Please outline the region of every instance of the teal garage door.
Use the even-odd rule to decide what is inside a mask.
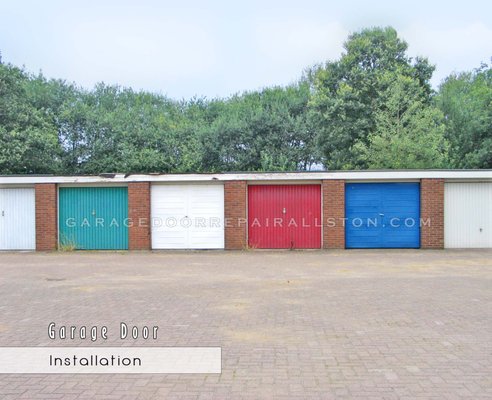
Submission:
[[[126,187],[70,187],[59,189],[59,242],[61,246],[73,247],[77,249],[92,250],[128,249],[128,191]]]

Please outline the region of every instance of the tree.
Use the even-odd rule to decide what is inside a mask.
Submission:
[[[444,136],[444,119],[442,113],[435,106],[424,104],[422,88],[417,80],[408,76],[388,74],[384,77],[386,89],[381,95],[384,105],[375,113],[375,130],[368,135],[367,143],[359,142],[354,145],[354,151],[359,153],[359,159],[363,160],[369,168],[379,169],[384,168],[394,169],[429,168],[442,168],[448,166],[447,152],[448,146]]]
[[[450,143],[450,156],[453,167],[458,168],[492,168],[492,68],[484,64],[480,68],[472,72],[453,74],[446,79],[440,87],[436,103],[445,115],[446,131],[446,136]]]
[[[327,63],[314,69],[311,74],[314,93],[310,102],[311,118],[318,134],[318,143],[325,166],[331,169],[367,168],[367,161],[358,157],[359,153],[354,150],[354,144],[361,142],[366,145],[370,134],[375,132],[376,126],[375,113],[384,106],[384,100],[381,96],[387,83],[387,78],[382,78],[388,74],[395,74],[414,79],[421,88],[422,102],[429,104],[431,89],[429,81],[434,68],[423,58],[412,59],[406,55],[407,44],[397,36],[397,32],[391,27],[365,29],[351,35],[344,45],[345,51],[339,60]]]
[[[22,70],[7,64],[0,64],[0,174],[54,173],[60,172],[60,149],[57,136],[56,128],[49,113],[45,109],[37,107],[30,91],[30,85],[33,78]]]
[[[105,172],[143,173],[148,172],[186,172],[198,169],[197,139],[189,135],[193,133],[185,129],[185,119],[180,105],[164,97],[145,92],[135,92],[129,89],[99,84],[91,91],[78,90],[73,97],[64,104],[59,115],[58,126],[60,139],[63,144],[65,168],[73,173],[95,174]]]
[[[234,96],[226,101],[218,100],[209,103],[209,111],[213,116],[210,122],[199,129],[203,151],[203,166],[204,170],[229,171],[270,171],[303,170],[309,169],[316,161],[314,146],[314,133],[309,124],[306,113],[309,96],[309,86],[306,81],[284,88],[276,87]]]
[[[102,83],[91,89],[84,89],[61,80],[47,80],[42,74],[34,75],[8,64],[0,64],[0,174],[34,173],[97,174],[105,172],[150,173],[241,171],[285,171],[318,169],[321,162],[330,169],[389,168],[432,168],[452,166],[458,168],[492,168],[492,69],[485,64],[473,72],[450,75],[441,86],[437,97],[429,84],[434,68],[425,58],[407,57],[407,45],[390,27],[365,29],[349,36],[340,59],[311,68],[298,83],[238,94],[225,99],[195,98],[178,102],[161,95]]]

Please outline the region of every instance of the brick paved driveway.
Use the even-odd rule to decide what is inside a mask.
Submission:
[[[46,327],[51,320],[61,324],[106,324],[115,330],[119,321],[160,325],[160,337],[154,346],[223,346],[223,374],[217,375],[0,375],[0,399],[217,399],[264,398],[411,399],[492,398],[492,251],[412,251],[258,252],[69,253],[39,254],[0,253],[0,346],[50,345]],[[95,343],[99,345],[114,345],[122,343],[115,337],[110,343]]]

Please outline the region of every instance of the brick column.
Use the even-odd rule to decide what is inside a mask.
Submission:
[[[444,179],[422,179],[420,184],[421,194],[421,218],[422,222],[421,227],[421,248],[426,249],[440,249],[444,248]]]
[[[137,183],[128,183],[128,216],[131,222],[129,229],[129,250],[148,250],[151,248],[150,213],[150,182],[141,182]]]
[[[323,209],[323,248],[328,249],[345,249],[345,228],[343,223],[343,219],[345,216],[345,180],[323,180],[322,183]]]
[[[58,236],[57,215],[57,184],[35,184],[35,213],[36,235],[36,251],[52,251],[57,249]]]
[[[225,249],[244,249],[247,244],[247,212],[246,208],[247,190],[247,186],[246,181],[226,181],[224,185],[225,228]]]

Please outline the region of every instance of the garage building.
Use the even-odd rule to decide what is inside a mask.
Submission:
[[[357,171],[195,174],[104,174],[100,176],[0,176],[0,250],[53,250],[66,247],[84,250],[234,249],[321,249],[415,248],[428,249],[457,248],[492,248],[492,170],[390,170],[386,171]]]

